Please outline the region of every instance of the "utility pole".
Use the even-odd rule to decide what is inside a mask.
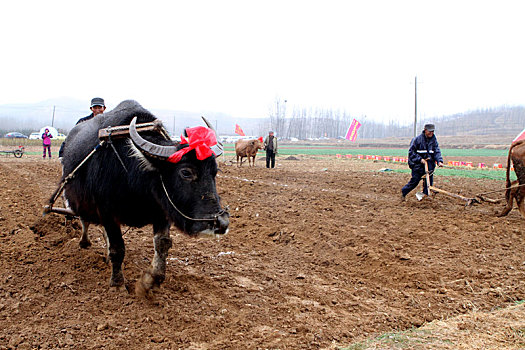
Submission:
[[[417,76],[415,76],[415,89],[414,112],[414,137],[418,136],[417,135],[417,129],[416,131],[417,125]]]
[[[54,124],[55,110],[55,106],[53,106],[53,110],[52,121],[52,125],[51,125],[53,128]]]
[[[176,120],[176,116],[173,116],[173,125],[172,134],[174,138],[175,136],[175,130]]]

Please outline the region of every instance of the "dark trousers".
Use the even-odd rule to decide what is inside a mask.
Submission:
[[[49,158],[51,158],[51,145],[43,145],[43,158],[47,157],[46,156],[46,150],[47,148]]]
[[[424,178],[425,173],[424,164],[419,165],[412,167],[412,176],[409,182],[401,189],[403,196],[405,196],[416,187],[423,178],[423,192],[427,195],[429,194],[425,177]],[[429,161],[429,172],[433,173],[432,172],[435,166],[431,166]],[[432,187],[433,181],[433,175],[430,175],[430,184]]]
[[[275,167],[275,153],[272,151],[274,150],[266,150],[266,167],[269,168],[270,168],[270,164],[272,169],[273,168]]]

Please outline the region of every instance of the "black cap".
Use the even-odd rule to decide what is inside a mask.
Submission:
[[[435,131],[435,125],[433,124],[425,124],[424,129],[425,129],[432,132]]]
[[[104,101],[105,100],[99,97],[96,97],[91,100],[91,108],[95,106],[100,106],[105,107]]]

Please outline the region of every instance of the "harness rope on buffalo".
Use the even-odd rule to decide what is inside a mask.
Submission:
[[[69,208],[53,207],[56,201],[62,193],[67,183],[73,179],[80,168],[99,150],[106,145],[110,145],[125,172],[128,173],[123,161],[114,146],[112,140],[112,136],[119,137],[125,137],[130,135],[130,127],[135,126],[137,131],[159,131],[164,137],[169,138],[160,122],[145,123],[134,125],[135,118],[130,125],[125,125],[100,129],[98,135],[101,140],[93,149],[67,176],[63,178],[58,187],[49,200],[48,205],[44,206],[43,216],[52,212],[69,216],[77,216],[75,212]],[[172,207],[182,216],[187,220],[198,221],[213,221],[215,225],[222,214],[227,213],[229,208],[227,207],[214,214],[209,218],[193,218],[185,214],[179,209],[176,206],[171,199],[165,186],[162,176],[159,174],[161,184],[167,198]],[[206,118],[202,117],[206,124],[211,128],[211,125]],[[222,143],[217,147],[222,152]]]

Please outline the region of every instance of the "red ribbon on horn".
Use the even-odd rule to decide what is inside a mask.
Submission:
[[[194,149],[198,160],[203,160],[215,153],[211,149],[211,147],[217,144],[215,132],[204,126],[199,126],[191,128],[187,128],[186,132],[188,136],[187,139],[181,134],[181,144],[188,144],[188,146],[172,154],[167,160],[168,161],[174,163],[179,162],[184,155]]]

